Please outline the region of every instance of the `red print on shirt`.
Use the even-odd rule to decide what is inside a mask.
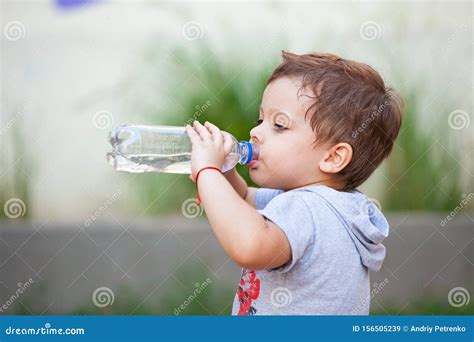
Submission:
[[[238,292],[238,296],[240,307],[238,315],[254,315],[257,310],[252,305],[252,301],[257,299],[259,297],[260,287],[260,279],[257,278],[255,271],[251,271],[245,270],[242,275],[239,283]]]

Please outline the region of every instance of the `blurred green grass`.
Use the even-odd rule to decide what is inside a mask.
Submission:
[[[143,68],[147,77],[137,79],[147,91],[163,93],[164,104],[152,97],[146,101],[136,94],[129,105],[141,111],[141,118],[148,124],[181,126],[195,119],[203,122],[207,120],[214,123],[222,129],[230,132],[239,140],[248,140],[250,131],[258,117],[258,109],[267,79],[274,68],[280,61],[278,54],[272,59],[239,60],[237,56],[232,59],[223,59],[212,52],[212,48],[203,44],[197,49],[172,48],[169,57],[164,59],[160,46],[150,46],[144,54]],[[403,124],[398,138],[390,156],[375,173],[382,172],[382,180],[374,195],[386,211],[450,211],[461,202],[463,190],[460,182],[461,176],[459,144],[454,138],[455,131],[447,127],[449,111],[455,107],[449,98],[443,99],[442,104],[435,107],[430,114],[429,125],[421,120],[422,104],[429,91],[422,87],[422,80],[415,86],[408,86],[402,82],[392,85],[400,90],[406,104]],[[179,212],[183,201],[194,196],[195,185],[184,175],[158,174],[143,174],[130,181],[130,196],[127,207],[132,212],[150,216]],[[23,135],[17,126],[9,135],[12,148],[10,155],[22,156],[8,177],[3,177],[0,183],[0,199],[3,203],[11,197],[21,198],[28,208],[25,218],[29,215],[34,204],[31,200],[32,185],[29,178],[34,174],[36,165]],[[248,175],[248,168],[238,165],[237,169],[250,186],[254,186]],[[166,69],[169,74],[165,80],[162,71]],[[403,75],[397,75],[396,79],[404,79]],[[5,166],[12,161],[4,159]],[[147,101],[147,106],[138,104]],[[21,170],[27,170],[29,177]],[[1,219],[6,215],[1,211]]]
[[[83,303],[66,313],[70,315],[230,315],[233,301],[237,287],[237,278],[235,284],[223,279],[218,280],[210,274],[208,270],[201,265],[191,264],[182,266],[175,274],[177,281],[167,281],[157,290],[151,293],[141,293],[132,290],[126,286],[122,286],[114,291],[114,301],[112,305],[100,308],[93,304],[92,296],[85,298]],[[373,299],[370,315],[474,315],[474,304],[472,300],[462,307],[453,307],[448,304],[447,296],[437,296],[433,294],[424,296],[420,298],[413,298],[406,304],[392,300],[380,301],[379,297],[376,304]],[[46,284],[37,285],[37,291],[29,290],[29,294],[22,296],[21,302],[16,303],[14,314],[21,315],[39,314],[42,309],[37,312],[31,312],[34,302],[33,297],[44,292]],[[212,281],[198,294],[194,297],[184,309],[176,311],[192,295],[197,283],[203,283],[208,277]],[[55,314],[47,310],[40,314]]]
[[[403,124],[398,138],[390,156],[379,169],[384,170],[382,186],[377,187],[377,195],[385,211],[449,211],[461,202],[460,168],[456,160],[460,159],[455,144],[450,136],[454,132],[447,127],[450,102],[448,98],[432,113],[431,128],[422,130],[420,116],[422,99],[425,95],[422,87],[410,87],[400,84],[400,91],[406,104]],[[203,122],[207,120],[214,123],[223,130],[231,132],[238,140],[249,139],[249,132],[258,118],[258,109],[267,79],[273,69],[280,61],[277,55],[273,63],[258,64],[245,68],[243,62],[239,64],[224,61],[209,50],[205,47],[199,50],[191,52],[183,49],[175,49],[166,68],[173,70],[174,78],[168,82],[169,93],[165,97],[170,99],[168,105],[158,110],[151,110],[144,114],[148,122],[170,125],[184,125],[194,119]],[[179,210],[181,201],[192,194],[195,185],[179,176],[165,176],[145,175],[137,178],[132,188],[136,189],[137,206],[141,208],[151,205],[147,212],[151,215]],[[173,197],[165,202],[156,200],[158,189],[166,189],[168,183],[173,183]],[[247,167],[237,166],[239,172],[251,187],[256,185],[249,179]],[[148,63],[157,63],[160,54],[150,52]]]
[[[1,153],[1,162],[2,166],[0,170],[0,202],[3,210],[0,210],[0,220],[7,218],[6,211],[8,210],[2,207],[9,199],[16,198],[20,199],[25,205],[22,215],[14,219],[26,219],[30,217],[33,207],[33,202],[31,201],[32,193],[32,187],[31,178],[34,177],[38,164],[28,147],[28,140],[25,136],[24,130],[18,125],[16,125],[6,132],[3,143],[11,148],[10,153]]]
[[[222,129],[231,133],[239,140],[248,140],[250,131],[258,117],[258,109],[267,78],[271,70],[271,66],[257,72],[254,68],[241,69],[240,65],[223,64],[219,58],[208,49],[204,48],[198,55],[192,54],[186,50],[178,49],[172,53],[172,66],[165,66],[173,70],[174,76],[168,83],[167,88],[171,91],[164,96],[169,99],[168,104],[157,111],[152,109],[159,107],[152,105],[144,116],[147,122],[155,124],[182,126],[195,119],[201,122],[210,121]],[[131,182],[131,188],[135,189],[136,209],[143,208],[148,208],[146,213],[152,215],[167,213],[180,210],[182,202],[188,198],[194,196],[195,186],[188,178],[182,175],[142,175]],[[249,185],[254,185],[248,175],[248,168],[239,165],[237,168]],[[166,201],[156,198],[163,192],[169,193],[170,184],[172,184],[172,195],[166,196]],[[149,63],[156,63],[155,56],[160,55],[149,52],[150,58]]]
[[[474,303],[470,302],[466,305],[459,307],[450,306],[447,300],[442,300],[441,298],[433,296],[425,296],[423,297],[412,301],[406,306],[402,306],[394,301],[391,301],[383,304],[383,308],[371,309],[370,314],[373,315],[474,315]]]
[[[449,135],[455,131],[448,129],[448,106],[437,107],[437,112],[432,114],[435,118],[430,129],[422,129],[419,117],[420,111],[420,103],[416,89],[402,91],[406,107],[402,127],[391,154],[386,161],[387,177],[389,181],[385,190],[385,200],[382,204],[383,208],[392,211],[450,211],[458,205],[462,198],[462,190],[460,182],[460,168],[458,164],[459,154]]]

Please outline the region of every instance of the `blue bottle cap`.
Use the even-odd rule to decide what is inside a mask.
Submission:
[[[251,143],[247,141],[241,141],[240,143],[246,146],[248,150],[247,157],[245,161],[241,164],[247,164],[251,162],[253,157],[253,148]]]

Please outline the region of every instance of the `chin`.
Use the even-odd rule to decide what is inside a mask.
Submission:
[[[249,169],[249,176],[252,181],[253,182],[258,185],[261,186],[260,181],[259,183],[259,178],[256,174],[256,170],[254,169]]]
[[[278,187],[275,187],[275,184],[273,184],[274,178],[270,177],[268,177],[268,175],[263,174],[261,170],[253,169],[252,168],[249,172],[250,179],[251,179],[253,183],[254,183],[260,187],[278,189]]]
[[[249,172],[249,176],[253,183],[254,183],[260,187],[264,187],[266,186],[263,175],[261,175],[261,171],[256,169],[250,169]]]

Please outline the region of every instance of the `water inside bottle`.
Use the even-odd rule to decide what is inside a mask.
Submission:
[[[157,172],[181,174],[191,174],[191,158],[192,144],[183,127],[163,126],[123,125],[113,130],[109,136],[109,141],[113,148],[111,152],[107,153],[107,160],[116,170],[134,173],[153,172]],[[238,143],[236,139],[231,136],[234,145],[230,153],[225,159],[221,169],[223,173],[231,169],[238,163],[246,160],[249,152],[249,148],[246,143]],[[257,149],[253,155],[258,156],[258,150]]]
[[[148,154],[130,155],[124,156],[119,153],[108,153],[107,158],[110,164],[120,171],[124,171],[134,173],[153,172],[157,172],[181,174],[191,174],[191,153],[182,153],[162,155],[163,154]],[[227,157],[221,171],[225,172],[229,170],[238,163],[240,156],[238,153],[230,153]]]

